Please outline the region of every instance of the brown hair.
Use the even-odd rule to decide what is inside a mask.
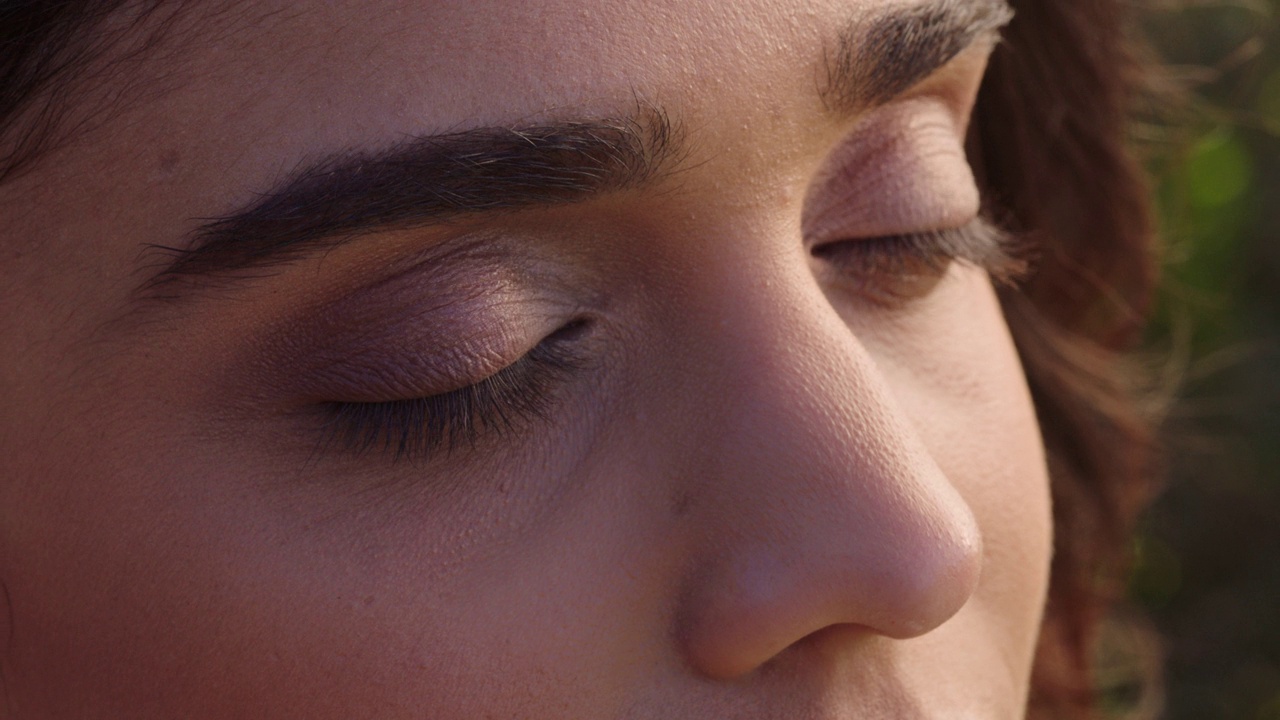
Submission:
[[[1121,592],[1135,519],[1153,491],[1153,434],[1138,401],[1141,380],[1124,355],[1138,340],[1153,295],[1157,265],[1148,189],[1126,143],[1132,100],[1144,78],[1123,4],[1115,0],[1012,0],[1017,13],[992,61],[977,105],[969,152],[993,215],[1034,243],[1038,257],[1035,272],[1016,290],[1003,289],[1001,300],[1030,384],[1047,451],[1054,501],[1055,545],[1050,592],[1032,684],[1030,718],[1088,718],[1097,715],[1097,688],[1093,673],[1094,647],[1101,620]]]
[[[1010,0],[1017,13],[994,56],[978,102],[968,150],[991,213],[1001,224],[1034,242],[1039,256],[1034,272],[1016,289],[1002,288],[1000,297],[1029,381],[1044,436],[1052,479],[1056,536],[1050,595],[1034,674],[1030,718],[1089,718],[1096,713],[1096,690],[1091,670],[1095,635],[1105,611],[1118,593],[1135,516],[1150,494],[1152,436],[1137,404],[1131,372],[1122,355],[1137,340],[1155,282],[1154,242],[1144,178],[1125,147],[1130,97],[1141,77],[1120,0]],[[0,0],[0,182],[22,172],[80,123],[67,120],[65,98],[84,82],[83,72],[110,47],[114,34],[98,32],[112,13],[130,9],[117,31],[134,26],[158,7],[160,2]],[[131,51],[140,52],[155,38],[154,34]]]

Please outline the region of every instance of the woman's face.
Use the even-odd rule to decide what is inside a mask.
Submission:
[[[1013,718],[1022,715],[1047,580],[1050,536],[1046,467],[1030,398],[989,277],[1001,264],[963,149],[968,113],[1004,11],[998,0],[550,0],[544,2],[351,0],[170,6],[133,24],[117,16],[102,30],[112,49],[63,96],[59,140],[31,171],[1,186],[0,443],[0,662],[10,718],[289,718]]]

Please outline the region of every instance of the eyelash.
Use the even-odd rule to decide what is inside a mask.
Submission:
[[[956,260],[986,271],[997,283],[1014,284],[1028,271],[1028,247],[1015,237],[980,217],[962,227],[830,242],[813,248],[812,254],[832,266],[846,283],[852,283],[854,291],[876,304],[898,306],[927,294]]]
[[[461,446],[473,449],[481,436],[492,433],[499,435],[516,430],[531,420],[544,419],[555,387],[584,364],[574,345],[587,328],[587,320],[575,320],[548,336],[518,360],[477,383],[436,395],[380,402],[333,402],[324,404],[328,419],[320,449],[338,448],[359,456],[374,452],[389,453],[395,461],[432,457],[442,451],[447,455]]]
[[[323,405],[329,417],[320,449],[336,447],[361,457],[371,452],[389,453],[395,461],[435,457],[442,450],[446,455],[463,445],[472,449],[483,434],[505,434],[532,420],[545,419],[555,388],[583,365],[575,344],[590,326],[587,320],[575,320],[550,335],[519,359],[480,382],[440,394],[382,402],[334,402]],[[855,283],[855,291],[878,304],[896,306],[926,294],[957,259],[987,271],[998,282],[1011,283],[1026,272],[1025,247],[991,224],[980,219],[960,228],[832,242],[816,247],[811,253],[834,267],[846,281]]]

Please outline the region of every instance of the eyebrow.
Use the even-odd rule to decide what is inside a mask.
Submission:
[[[998,37],[998,31],[1012,20],[1014,13],[1007,0],[935,0],[851,23],[841,32],[835,51],[825,56],[826,82],[820,92],[827,108],[846,113],[880,105],[896,97],[936,71],[980,39]]]
[[[553,123],[515,128],[488,127],[416,137],[380,151],[344,151],[306,166],[244,209],[204,221],[193,234],[186,248],[151,244],[146,247],[167,257],[160,270],[143,284],[144,295],[162,295],[177,280],[217,276],[287,262],[327,250],[378,230],[442,224],[460,217],[579,202],[589,197],[646,184],[668,168],[681,144],[676,128],[664,112],[644,105],[627,119]]]
[[[141,287],[144,296],[173,297],[176,281],[212,278],[289,262],[320,253],[377,231],[438,225],[462,218],[579,202],[611,192],[641,187],[670,171],[682,153],[683,134],[662,109],[638,102],[636,112],[622,119],[557,122],[520,127],[486,127],[414,137],[381,150],[348,150],[311,162],[243,208],[202,222],[182,246],[147,245],[165,256]],[[848,114],[887,102],[937,70],[985,34],[993,34],[1013,16],[1006,0],[934,0],[850,24],[839,35],[834,53],[825,54],[826,84],[818,91],[828,110]]]

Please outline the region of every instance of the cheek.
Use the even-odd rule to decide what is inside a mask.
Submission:
[[[600,549],[632,547],[614,537],[631,531],[613,518],[608,498],[579,498],[573,468],[539,466],[537,471],[566,479],[556,498],[530,496],[533,479],[507,468],[506,481],[481,483],[487,490],[445,499],[412,488],[334,487],[350,479],[323,477],[281,488],[281,468],[228,446],[216,454],[180,439],[184,431],[143,414],[128,426],[99,419],[64,429],[59,449],[41,445],[25,457],[44,459],[24,473],[41,479],[13,501],[24,510],[23,521],[4,525],[7,545],[35,550],[4,559],[4,576],[14,601],[15,641],[3,671],[23,693],[18,702],[57,718],[94,706],[108,716],[182,717],[196,707],[213,717],[417,717],[425,705],[442,717],[470,717],[478,706],[511,717],[549,702],[571,684],[606,694],[637,655],[611,654],[602,637],[662,638],[642,608],[661,605],[635,589],[633,579],[650,573]],[[564,710],[547,705],[541,716],[563,716]]]
[[[986,615],[984,623],[1028,669],[1047,591],[1052,544],[1052,521],[1048,475],[1035,411],[1018,357],[990,282],[983,273],[958,267],[917,314],[866,332],[869,347],[936,462],[973,510],[984,539],[984,559],[980,584],[970,608]]]
[[[1021,532],[1035,536],[1033,547],[1047,549],[1050,532],[1047,472],[1035,411],[1018,356],[991,283],[983,272],[956,265],[936,291],[918,309],[870,327],[853,328],[864,341],[939,465],[979,511],[1025,524]]]

